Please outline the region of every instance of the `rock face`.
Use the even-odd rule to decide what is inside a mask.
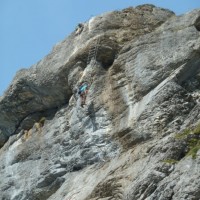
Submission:
[[[109,12],[93,18],[86,22],[81,30],[75,31],[63,41],[55,46],[50,54],[31,68],[19,71],[3,97],[0,98],[0,175],[0,200],[70,200],[120,199],[131,200],[200,200],[200,137],[200,34],[200,10],[196,10],[177,17],[173,12],[150,5],[143,5],[135,8],[128,8],[121,11]],[[77,92],[77,86],[82,81],[88,81],[89,89],[85,105],[82,109],[80,105],[80,98]]]

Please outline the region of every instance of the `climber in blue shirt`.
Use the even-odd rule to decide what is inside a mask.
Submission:
[[[81,82],[79,86],[78,93],[80,95],[81,99],[81,106],[83,107],[85,104],[86,99],[88,92],[88,83],[86,82]]]

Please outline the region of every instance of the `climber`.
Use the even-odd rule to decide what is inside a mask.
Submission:
[[[76,29],[76,31],[75,35],[79,35],[83,30],[84,26],[82,23],[79,23]]]
[[[80,95],[81,99],[81,106],[82,108],[85,104],[86,99],[88,92],[88,83],[83,81],[79,84],[78,94]]]

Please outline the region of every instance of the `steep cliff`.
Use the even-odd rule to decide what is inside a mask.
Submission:
[[[173,12],[150,5],[143,5],[135,8],[128,8],[121,11],[109,12],[93,18],[86,22],[63,41],[55,46],[50,54],[30,68],[20,70],[5,93],[0,99],[0,175],[0,200],[67,200],[71,199],[80,200],[111,199],[142,200],[180,200],[200,200],[200,192],[200,122],[200,10],[196,10],[177,17]],[[85,106],[81,107],[77,87],[81,81],[88,81],[89,88]]]

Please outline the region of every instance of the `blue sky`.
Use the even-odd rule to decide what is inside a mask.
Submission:
[[[78,23],[86,21],[91,18],[91,17],[108,11],[117,10],[131,6],[137,6],[146,3],[150,3],[160,7],[167,8],[173,11],[178,15],[200,7],[200,0],[31,0],[0,0],[0,67],[1,71],[0,76],[0,94],[1,96],[11,82],[16,72],[21,68],[25,68],[29,67],[37,62],[50,52],[53,46],[58,42],[62,40],[73,31]]]

